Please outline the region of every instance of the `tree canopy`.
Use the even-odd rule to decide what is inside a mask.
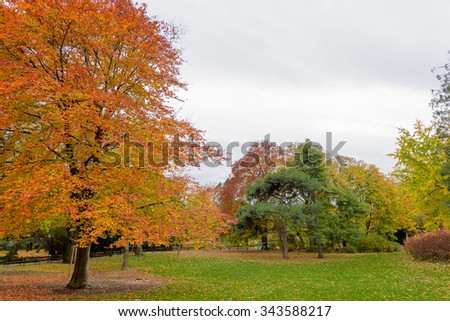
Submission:
[[[247,188],[246,194],[249,204],[241,209],[240,216],[247,217],[251,215],[267,220],[271,221],[278,236],[283,258],[288,259],[288,248],[287,239],[289,226],[293,226],[299,222],[307,228],[313,241],[319,245],[319,257],[323,255],[321,247],[322,237],[323,217],[328,200],[327,196],[328,190],[328,176],[325,171],[324,153],[308,142],[299,145],[291,168],[282,168],[275,172],[268,173],[264,178],[260,178]]]
[[[177,29],[171,25],[147,16],[145,5],[138,5],[129,0],[111,1],[67,1],[47,0],[41,1],[14,0],[0,3],[0,131],[1,137],[0,238],[23,236],[51,220],[65,226],[75,233],[76,242],[79,247],[77,263],[83,264],[82,270],[86,271],[90,244],[107,231],[121,236],[120,242],[165,241],[169,235],[187,239],[194,234],[206,238],[217,236],[205,232],[212,223],[191,216],[203,215],[190,207],[206,206],[211,211],[211,219],[221,225],[222,215],[200,199],[206,195],[192,188],[189,180],[180,173],[180,164],[188,155],[185,149],[177,150],[177,159],[170,159],[155,167],[151,160],[164,160],[164,148],[151,148],[165,145],[171,136],[186,142],[190,136],[202,141],[201,133],[189,123],[179,118],[169,102],[177,97],[175,92],[186,87],[179,77],[179,67],[182,62],[181,53],[174,45],[178,35]],[[77,288],[90,285],[86,273],[76,268],[70,286]]]

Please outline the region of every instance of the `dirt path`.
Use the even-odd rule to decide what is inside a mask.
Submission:
[[[0,272],[0,301],[40,301],[63,300],[72,300],[81,295],[88,300],[90,295],[143,291],[148,290],[168,284],[170,281],[161,277],[145,273],[133,271],[92,271],[91,278],[93,286],[91,289],[75,290],[65,289],[65,285],[68,283],[67,274],[59,272],[16,271],[12,270],[4,270]]]

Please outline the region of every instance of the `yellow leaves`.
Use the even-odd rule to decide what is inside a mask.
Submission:
[[[402,229],[409,232],[413,232],[416,228],[411,209],[410,199],[399,189],[398,183],[389,176],[382,173],[376,166],[359,161],[350,158],[346,158],[347,166],[342,167],[336,166],[330,169],[333,180],[336,185],[352,190],[358,198],[359,201],[365,203],[368,208],[368,213],[364,219],[367,230],[374,230],[382,234],[390,234]]]
[[[409,196],[410,202],[414,205],[412,209],[415,215],[426,219],[419,223],[427,229],[434,229],[440,226],[449,226],[450,222],[450,208],[445,205],[445,200],[448,199],[448,190],[444,183],[444,178],[441,173],[443,164],[445,161],[444,140],[434,133],[435,128],[432,126],[426,126],[419,121],[415,124],[413,133],[403,128],[399,130],[399,136],[397,140],[397,150],[391,155],[397,159],[397,164],[393,175],[400,180],[400,187],[405,194]]]
[[[225,219],[215,206],[212,193],[192,184],[189,178],[178,176],[178,164],[172,161],[161,167],[141,166],[141,157],[138,145],[146,146],[150,141],[157,147],[175,135],[185,142],[192,133],[197,141],[203,141],[202,133],[187,122],[178,119],[174,109],[166,105],[167,100],[175,97],[176,90],[185,86],[179,79],[180,52],[172,45],[177,38],[176,30],[166,24],[147,17],[144,8],[129,1],[115,1],[111,2],[42,0],[35,2],[17,0],[1,6],[3,23],[0,33],[0,110],[1,134],[11,151],[1,159],[3,176],[0,182],[0,226],[4,227],[0,234],[25,233],[46,221],[64,224],[79,232],[79,245],[85,245],[107,232],[120,235],[123,241],[138,243],[143,241],[166,242],[171,238],[212,241],[226,229]],[[129,154],[124,156],[126,134],[134,142]],[[117,155],[120,161],[114,166],[106,167],[104,160],[117,160]],[[189,151],[183,150],[180,155],[181,161],[187,159]]]

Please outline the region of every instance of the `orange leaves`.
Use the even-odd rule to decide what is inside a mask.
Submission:
[[[218,236],[228,231],[229,226],[227,224],[230,218],[227,215],[223,214],[213,200],[214,196],[214,189],[197,186],[193,186],[186,197],[186,207],[183,219],[189,222],[184,234],[184,240],[188,242],[194,242],[203,246],[209,246],[214,244],[217,240]]]
[[[127,0],[112,1],[66,1],[46,0],[36,1],[15,0],[0,4],[1,29],[0,34],[0,137],[2,141],[0,194],[0,237],[23,235],[36,228],[44,221],[57,218],[52,221],[78,231],[80,244],[87,244],[106,232],[120,235],[122,239],[132,243],[153,242],[165,242],[172,237],[183,239],[214,239],[224,228],[223,219],[213,204],[210,194],[191,184],[188,178],[180,177],[179,164],[172,160],[161,166],[142,166],[141,146],[146,147],[151,143],[158,148],[175,136],[182,142],[187,142],[192,134],[197,141],[202,141],[201,132],[185,121],[178,119],[176,111],[167,104],[177,90],[186,86],[179,80],[180,51],[174,47],[178,32],[170,25],[147,16],[145,8]],[[190,157],[188,149],[181,151],[179,157],[183,162]],[[164,157],[160,149],[155,155],[158,160]]]
[[[185,179],[177,177],[158,179],[156,184],[149,184],[147,192],[149,197],[139,200],[135,206],[139,213],[140,220],[129,220],[127,224],[120,225],[118,233],[123,236],[118,244],[127,243],[139,244],[146,242],[157,244],[168,244],[172,242],[186,244],[192,242],[199,244],[213,244],[221,234],[227,230],[226,220],[214,202],[212,190],[198,186]],[[149,190],[154,187],[153,193]],[[136,214],[131,217],[136,218]]]
[[[57,168],[53,168],[34,166],[29,166],[26,168],[17,168],[12,171],[8,171],[2,181],[0,187],[1,191],[0,196],[0,226],[2,226],[0,233],[0,237],[12,236],[18,237],[38,228],[39,222],[50,217],[57,217],[61,215],[62,204],[67,200],[63,191],[61,171]]]
[[[231,175],[219,192],[219,196],[220,206],[223,212],[229,214],[234,215],[239,207],[245,202],[244,197],[246,188],[258,178],[262,178],[268,173],[286,165],[286,162],[291,158],[288,154],[288,149],[282,150],[278,147],[272,145],[267,140],[257,143],[249,147],[247,154],[233,164]]]

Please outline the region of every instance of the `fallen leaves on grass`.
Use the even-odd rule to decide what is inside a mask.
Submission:
[[[91,289],[73,290],[64,288],[68,282],[68,277],[67,273],[42,271],[29,271],[4,269],[0,271],[0,300],[5,301],[40,301],[63,300],[75,300],[81,296],[85,299],[89,299],[89,295],[122,293],[126,292],[143,291],[148,290],[168,284],[170,281],[162,277],[140,272],[132,271],[93,271],[91,277],[93,286]]]

